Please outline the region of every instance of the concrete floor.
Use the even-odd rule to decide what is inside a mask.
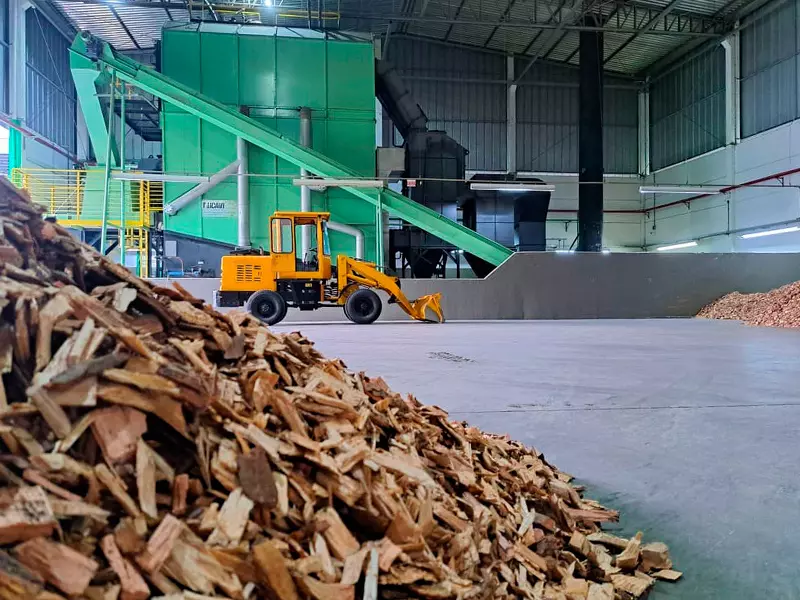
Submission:
[[[276,329],[304,331],[326,355],[341,357],[351,369],[383,376],[396,391],[414,393],[421,401],[442,406],[456,419],[464,419],[488,431],[508,434],[542,451],[549,460],[587,485],[591,496],[623,512],[617,529],[629,535],[643,529],[646,539],[660,539],[670,545],[676,568],[685,573],[681,583],[659,585],[650,598],[711,599],[800,598],[800,578],[796,577],[800,548],[800,481],[797,474],[800,463],[800,331],[748,328],[737,323],[694,320],[642,320],[638,321],[552,321],[449,323],[441,326],[412,323],[310,325],[286,324]]]

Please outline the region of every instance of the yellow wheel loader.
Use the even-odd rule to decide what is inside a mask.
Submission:
[[[381,314],[382,306],[380,298],[373,290],[382,290],[388,294],[390,303],[395,303],[413,319],[431,322],[445,322],[441,307],[441,293],[430,294],[411,302],[401,291],[399,279],[380,272],[374,263],[339,255],[334,267],[331,260],[327,224],[331,214],[322,212],[292,212],[278,211],[270,219],[270,253],[265,253],[261,250],[248,250],[222,257],[220,289],[216,293],[216,304],[220,307],[245,307],[253,315],[269,325],[276,324],[285,318],[289,306],[303,310],[313,310],[324,307],[342,307],[347,318],[357,324],[373,323]],[[307,255],[301,258],[297,256],[298,242],[306,235],[309,240]],[[428,308],[436,319],[429,319],[426,314]]]

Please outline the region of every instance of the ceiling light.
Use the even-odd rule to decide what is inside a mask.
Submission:
[[[695,194],[718,194],[723,193],[724,187],[714,186],[662,186],[657,185],[653,186],[642,186],[638,189],[640,194],[686,194],[690,195]]]
[[[782,234],[787,233],[800,231],[800,226],[794,226],[778,229],[768,230],[745,234],[740,237],[743,239],[749,239],[769,236]]]
[[[573,250],[555,250],[556,253],[565,254],[570,254],[576,252]]]
[[[688,242],[680,243],[664,246],[658,247],[655,249],[658,251],[666,251],[694,247],[699,244],[695,241]]]
[[[488,183],[476,182],[470,184],[470,189],[476,191],[496,191],[517,192],[530,191],[551,192],[555,191],[555,186],[550,184],[538,183],[515,183],[511,182],[499,183]]]
[[[292,180],[293,186],[326,187],[359,188],[384,188],[386,183],[382,180],[350,179],[306,178],[301,178]]]

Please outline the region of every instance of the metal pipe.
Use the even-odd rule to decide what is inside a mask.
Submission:
[[[236,160],[228,165],[218,172],[211,176],[207,182],[201,183],[179,197],[173,202],[166,206],[164,210],[168,215],[173,216],[194,200],[198,198],[209,191],[225,179],[238,171],[240,161]]]
[[[328,229],[353,236],[355,239],[355,258],[360,259],[364,259],[365,240],[364,233],[359,229],[350,225],[333,221],[328,221]]]
[[[125,182],[120,180],[120,223],[118,231],[118,235],[120,252],[120,263],[124,268],[126,264],[126,242],[125,238],[126,220],[125,207],[126,203],[125,190]],[[120,168],[123,173],[125,169],[125,143],[126,139],[125,124],[126,105],[125,90],[125,85],[123,82],[120,100],[120,148],[119,152],[120,160]],[[111,129],[109,123],[109,131]]]
[[[238,136],[236,144],[238,168],[237,169],[237,205],[238,227],[237,245],[243,248],[247,248],[251,247],[250,236],[249,181],[247,177],[248,167],[248,153],[247,142],[242,138]]]
[[[104,172],[104,189],[102,205],[101,224],[100,254],[105,255],[107,242],[107,228],[108,206],[110,187],[111,163],[113,155],[111,154],[112,148],[113,129],[112,127],[114,111],[114,99],[116,80],[116,71],[112,70],[108,115],[108,132],[106,148],[106,162]]]
[[[304,147],[311,148],[312,144],[311,108],[306,107],[300,107],[300,142]],[[311,212],[311,191],[309,186],[303,185],[300,189],[300,212]],[[311,234],[310,227],[301,227],[300,256],[305,257],[309,250],[311,243]],[[300,178],[308,178],[309,172],[305,169],[300,168]]]
[[[210,181],[210,176],[204,175],[191,175],[147,172],[136,173],[116,171],[112,171],[111,180],[150,182],[194,183],[195,184],[205,183]]]

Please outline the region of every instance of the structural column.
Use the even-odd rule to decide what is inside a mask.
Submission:
[[[603,213],[603,122],[602,115],[603,77],[603,34],[599,31],[581,31],[579,35],[579,54],[580,58],[579,83],[579,183],[578,236],[577,251],[598,252],[602,251]],[[585,25],[600,27],[602,23],[599,18],[589,14],[585,19]]]

